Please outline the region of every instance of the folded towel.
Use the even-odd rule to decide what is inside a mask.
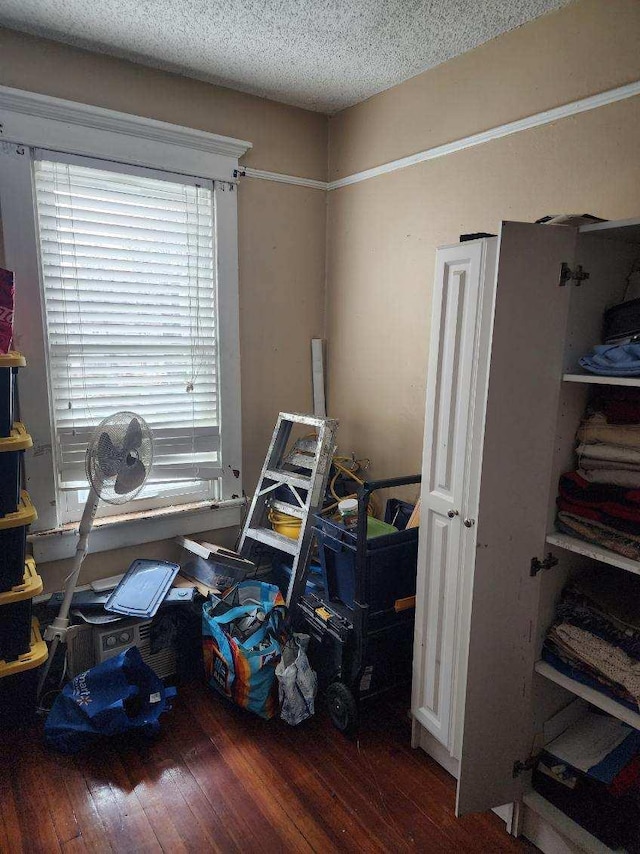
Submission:
[[[640,465],[636,463],[631,463],[599,459],[594,458],[588,455],[580,456],[580,468],[586,471],[590,471],[615,468],[618,471],[631,471],[633,472],[640,471]]]
[[[578,474],[586,480],[592,483],[596,483],[614,485],[626,488],[640,488],[640,467],[634,470],[619,470],[614,468],[606,469],[578,470]]]
[[[576,453],[580,461],[583,456],[587,456],[593,459],[607,460],[616,463],[633,463],[640,466],[640,448],[624,447],[604,443],[588,444],[580,443],[576,449]]]
[[[603,443],[614,446],[621,446],[627,448],[635,448],[640,449],[640,425],[625,425],[609,424],[604,414],[596,413],[587,419],[581,424],[576,437],[579,442],[584,444]]]

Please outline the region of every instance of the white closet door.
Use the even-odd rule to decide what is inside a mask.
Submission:
[[[570,286],[558,286],[561,262],[573,263],[576,235],[574,228],[508,222],[501,227],[496,295],[482,459],[479,510],[476,526],[475,559],[468,647],[468,665],[457,808],[458,814],[486,810],[517,799],[521,793],[522,775],[514,776],[514,762],[527,760],[534,743],[530,696],[534,661],[537,654],[536,625],[539,579],[530,575],[531,559],[544,557],[550,491],[557,489],[551,481]],[[463,537],[475,529],[463,528]]]
[[[460,584],[460,541],[464,508],[466,456],[474,367],[474,353],[481,278],[485,273],[487,241],[480,240],[438,250],[434,285],[433,312],[427,391],[422,482],[416,626],[414,658],[414,693],[412,706],[415,719],[446,747],[451,749],[454,669],[457,646],[457,619]]]

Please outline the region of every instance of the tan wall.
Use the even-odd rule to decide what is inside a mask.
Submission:
[[[323,192],[246,178],[239,189],[240,330],[241,334],[244,489],[252,492],[279,409],[307,410],[311,409],[310,339],[323,333],[326,200]],[[326,179],[327,120],[324,116],[130,63],[122,60],[101,56],[0,28],[0,84],[144,116],[251,141],[254,147],[242,161],[256,168],[320,179]],[[172,558],[172,544],[163,542],[134,549],[89,556],[83,572],[83,579],[109,575],[125,568],[134,555]],[[45,576],[49,588],[66,575],[66,561],[49,565]],[[212,535],[220,543],[231,544],[235,538],[231,530]]]
[[[590,212],[609,218],[640,216],[640,161],[637,143],[640,131],[640,98],[635,98],[329,193],[327,328],[329,347],[329,412],[340,420],[340,445],[371,457],[376,475],[397,475],[420,470],[433,272],[436,246],[456,242],[461,232],[497,232],[501,219],[533,220],[550,212]],[[330,142],[333,174],[353,173],[388,158],[397,158],[462,134],[468,134],[640,77],[640,51],[628,49],[632,29],[635,42],[640,34],[640,3],[586,0],[501,38],[480,49],[351,109],[330,123]],[[563,35],[574,34],[565,45],[565,73],[557,88],[548,86],[548,64],[558,68],[556,23]],[[437,121],[427,122],[415,103],[441,104]],[[506,107],[492,97],[492,88],[501,81]],[[580,44],[579,57],[572,56],[571,44]],[[466,114],[475,94],[479,105]],[[465,68],[465,84],[456,69]],[[540,330],[540,346],[544,346],[544,330]]]
[[[338,114],[330,122],[329,175],[332,180],[615,87],[640,79],[640,2],[636,0],[581,0],[517,29]]]

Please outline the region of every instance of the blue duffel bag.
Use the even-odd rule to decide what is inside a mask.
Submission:
[[[64,753],[75,753],[106,737],[134,732],[149,737],[159,732],[159,716],[170,707],[170,701],[176,694],[175,688],[166,688],[162,681],[142,659],[139,649],[133,646],[118,655],[80,674],[67,684],[56,699],[45,723],[45,739],[48,745]]]

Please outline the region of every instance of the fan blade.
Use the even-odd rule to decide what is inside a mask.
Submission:
[[[97,460],[100,470],[105,478],[115,477],[119,470],[122,458],[122,454],[113,443],[108,433],[102,432],[98,440],[97,447]]]
[[[143,436],[141,426],[139,422],[136,418],[132,418],[127,428],[123,442],[123,448],[125,452],[137,449],[141,445]]]
[[[143,484],[146,477],[146,469],[143,463],[139,460],[135,460],[132,464],[124,463],[120,469],[114,485],[114,493],[121,495],[135,491]]]

